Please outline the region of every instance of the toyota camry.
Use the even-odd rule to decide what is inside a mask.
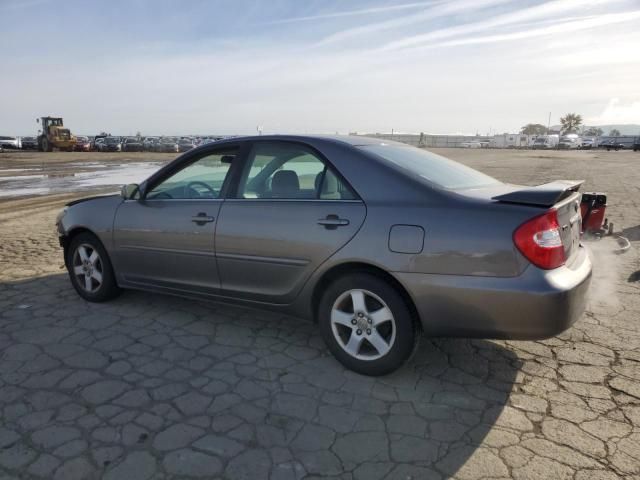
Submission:
[[[553,336],[568,328],[582,313],[592,268],[587,252],[580,240],[579,181],[556,181],[534,187],[507,184],[429,151],[394,142],[356,136],[261,136],[226,139],[190,150],[141,183],[123,186],[121,194],[83,199],[70,203],[58,216],[57,229],[71,283],[81,297],[92,302],[108,301],[127,288],[244,304],[277,310],[314,321],[330,351],[344,366],[366,375],[382,375],[397,369],[410,357],[422,335],[517,339],[538,339]]]

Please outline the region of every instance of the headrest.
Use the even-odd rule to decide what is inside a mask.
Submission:
[[[274,175],[272,179],[272,195],[275,197],[289,196],[293,195],[294,196],[298,194],[300,186],[298,177],[295,171],[291,170],[279,170]]]

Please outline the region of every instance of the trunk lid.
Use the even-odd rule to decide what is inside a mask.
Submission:
[[[514,188],[509,191],[492,197],[493,200],[502,202],[528,205],[546,207],[551,207],[562,200],[570,197],[577,192],[584,181],[560,180],[537,186],[529,187],[510,185],[508,186]]]
[[[456,193],[485,202],[523,207],[523,222],[536,216],[550,209],[556,210],[561,239],[565,255],[565,263],[569,263],[578,249],[581,232],[580,194],[578,190],[584,181],[559,180],[537,186],[526,186],[510,184],[499,184],[475,189],[461,190]]]

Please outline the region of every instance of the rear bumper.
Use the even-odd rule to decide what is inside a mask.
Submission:
[[[393,273],[405,287],[415,302],[425,333],[432,336],[473,337],[503,339],[540,339],[552,337],[569,328],[583,313],[586,303],[586,296],[592,273],[592,265],[585,247],[581,247],[570,264],[548,272],[530,265],[521,276],[507,278],[420,274],[412,273]]]

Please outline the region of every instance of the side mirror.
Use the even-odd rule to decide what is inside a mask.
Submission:
[[[139,185],[134,183],[135,184],[127,184],[122,187],[121,192],[121,197],[126,200],[133,199],[139,192]]]

